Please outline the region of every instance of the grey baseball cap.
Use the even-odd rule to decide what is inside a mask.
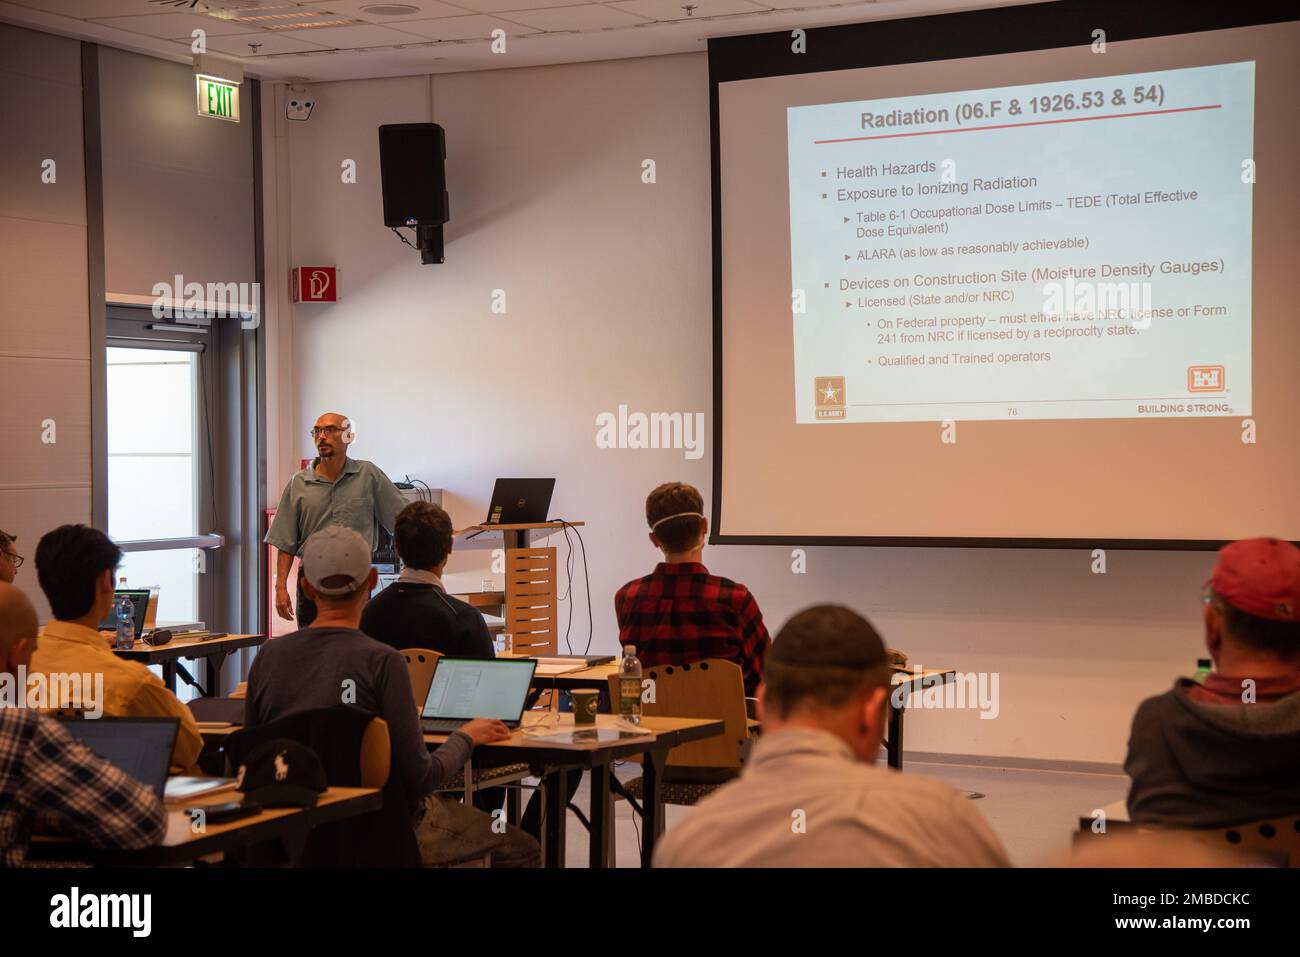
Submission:
[[[302,554],[302,572],[318,594],[328,597],[337,597],[350,594],[367,579],[371,568],[371,550],[368,542],[356,531],[341,525],[334,525],[310,535],[304,546]],[[336,576],[345,576],[350,580],[348,584],[335,584],[331,587],[321,583]]]

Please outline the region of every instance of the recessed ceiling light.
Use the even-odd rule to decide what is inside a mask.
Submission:
[[[364,13],[379,16],[387,16],[394,17],[415,14],[421,12],[418,7],[408,4],[373,4],[361,7]]]

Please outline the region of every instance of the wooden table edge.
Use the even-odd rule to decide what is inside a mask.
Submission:
[[[213,853],[227,853],[278,837],[286,829],[301,819],[308,829],[378,810],[382,807],[382,790],[370,788],[340,788],[358,793],[309,808],[273,808],[266,811],[284,811],[271,817],[263,817],[264,811],[251,821],[234,821],[198,838],[171,845],[162,844],[134,850],[88,848],[85,843],[77,840],[39,842],[47,849],[62,847],[69,851],[68,855],[38,856],[30,858],[41,862],[64,863],[87,862],[96,867],[152,867],[182,864]],[[223,803],[233,798],[223,792],[207,803]],[[183,814],[186,808],[180,805],[169,805],[166,812]],[[201,806],[199,796],[191,806]]]

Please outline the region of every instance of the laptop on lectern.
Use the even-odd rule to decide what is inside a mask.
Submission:
[[[536,524],[546,522],[556,480],[552,478],[497,478],[487,516],[482,524],[486,526],[516,524]]]

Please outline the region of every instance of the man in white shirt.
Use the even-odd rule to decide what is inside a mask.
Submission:
[[[656,867],[761,867],[1009,866],[1005,851],[987,823],[963,795],[937,780],[901,773],[877,763],[884,736],[892,673],[883,642],[865,618],[842,606],[822,605],[805,610],[789,620],[774,639],[758,694],[763,730],[742,776],[699,803],[684,821],[670,829],[654,855]]]

